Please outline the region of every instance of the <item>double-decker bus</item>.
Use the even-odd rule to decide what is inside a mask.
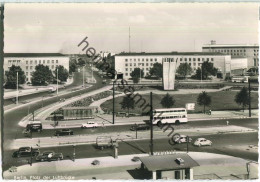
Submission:
[[[248,83],[248,76],[235,76],[233,77],[232,77],[231,81],[234,82],[247,83]]]
[[[187,115],[187,110],[184,108],[166,108],[164,109],[155,109],[153,112],[153,124],[158,124],[173,123],[178,124],[182,123],[186,123],[188,122]]]

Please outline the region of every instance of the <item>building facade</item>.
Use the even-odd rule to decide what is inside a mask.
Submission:
[[[218,44],[217,45],[215,41],[211,41],[211,44],[204,45],[202,48],[202,51],[205,52],[213,52],[226,54],[231,55],[232,60],[233,58],[235,59],[239,57],[242,57],[247,58],[247,63],[248,69],[254,67],[258,67],[259,63],[259,45],[236,45]]]
[[[139,68],[143,70],[145,76],[149,75],[149,71],[153,66],[153,64],[158,63],[163,63],[163,59],[171,59],[175,62],[177,59],[176,65],[176,69],[182,63],[188,63],[194,71],[200,67],[201,67],[203,62],[208,61],[212,63],[223,75],[223,77],[230,73],[231,67],[230,69],[231,61],[231,56],[216,52],[180,52],[158,53],[147,53],[141,52],[143,53],[122,53],[115,55],[115,69],[118,74],[123,74],[123,78],[127,79],[131,78],[130,74],[135,68]]]
[[[4,56],[4,72],[9,70],[9,68],[13,65],[18,66],[22,67],[21,68],[25,73],[26,78],[26,82],[31,82],[32,73],[35,71],[35,66],[41,64],[49,67],[52,72],[55,71],[56,67],[57,66],[61,65],[62,66],[69,71],[69,56],[67,56],[57,53],[5,53]]]

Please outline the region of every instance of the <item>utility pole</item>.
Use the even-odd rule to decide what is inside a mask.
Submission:
[[[153,109],[152,98],[153,100],[152,96],[152,92],[150,92],[150,129],[151,127],[150,134],[150,150],[152,156],[153,154]]]
[[[33,117],[33,122],[34,120],[34,110],[32,113]]]
[[[114,87],[115,81],[113,81],[113,111],[112,115],[113,113],[112,118],[113,116],[112,120],[112,124],[116,123],[115,122],[115,88]]]
[[[17,72],[17,86],[16,84],[17,88],[17,92],[16,99],[16,103],[18,106],[18,96],[19,92],[18,87],[19,86],[18,83],[19,85],[18,80],[18,70]]]
[[[58,66],[57,68],[57,96],[58,94]]]
[[[250,79],[248,79],[248,85],[249,83],[248,87],[250,88],[248,88],[249,92],[249,117],[251,117],[251,92]]]

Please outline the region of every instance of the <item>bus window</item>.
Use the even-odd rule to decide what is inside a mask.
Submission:
[[[182,118],[185,118],[187,116],[183,115]]]

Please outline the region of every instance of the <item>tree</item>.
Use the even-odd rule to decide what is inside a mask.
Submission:
[[[235,101],[238,105],[242,105],[243,110],[244,112],[244,108],[249,104],[249,100],[248,91],[246,87],[244,87],[240,90],[241,91],[237,93],[235,97]]]
[[[199,105],[203,105],[204,107],[204,115],[205,113],[205,106],[209,106],[211,103],[211,96],[210,96],[204,91],[201,93],[200,93],[197,99],[198,106]]]
[[[167,93],[162,99],[161,102],[160,102],[163,107],[167,108],[171,108],[175,103],[175,102],[174,98]]]
[[[47,65],[45,66],[41,64],[39,64],[35,67],[35,71],[32,73],[32,77],[31,80],[33,85],[45,85],[52,81],[53,80],[53,76],[52,72]]]
[[[70,60],[69,63],[69,73],[75,72],[77,67],[76,60]]]
[[[217,67],[216,69],[213,65],[213,63],[211,63],[208,61],[204,62],[202,64],[202,69],[200,68],[199,67],[196,71],[195,78],[197,79],[201,79],[201,75],[202,77],[203,80],[209,79],[207,78],[211,75],[216,76],[217,74]],[[201,73],[202,70],[202,75]]]
[[[122,109],[125,109],[123,110],[127,109],[128,111],[128,117],[129,115],[129,109],[134,109],[135,107],[135,103],[133,98],[131,97],[129,96],[131,95],[126,95],[123,99],[123,100],[120,104]]]
[[[64,66],[60,65],[59,66],[58,65],[54,71],[55,78],[57,78],[57,68],[58,70],[58,80],[63,81],[61,82],[66,82],[69,75],[69,74],[67,70],[67,69],[64,68]]]
[[[159,78],[162,78],[163,74],[163,67],[161,63],[157,63],[153,64],[153,67],[149,70],[149,74],[152,76]]]
[[[183,63],[181,64],[180,64],[177,70],[177,73],[185,78],[186,78],[187,75],[191,74],[192,70],[191,66],[187,63]]]
[[[15,89],[17,86],[17,71],[18,73],[18,84],[24,84],[25,82],[26,77],[23,70],[22,70],[20,66],[18,66],[12,65],[9,69],[9,71],[6,71],[5,74],[6,78],[5,83],[5,88],[11,89]]]
[[[79,58],[78,61],[78,65],[80,66],[84,66],[86,64],[85,60],[84,60],[81,58]]]
[[[142,78],[144,75],[144,74],[143,70],[139,68],[135,68],[130,74],[130,75],[132,78],[134,82],[134,83],[138,83],[141,75]]]

